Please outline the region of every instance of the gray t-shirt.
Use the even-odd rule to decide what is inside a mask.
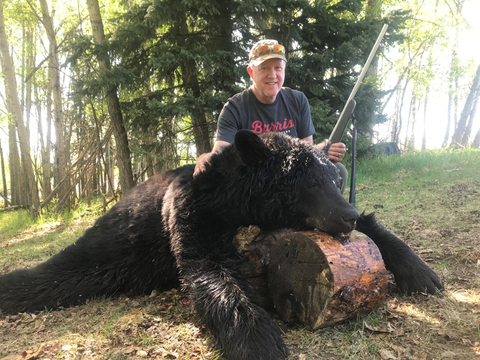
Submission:
[[[315,133],[314,127],[311,118],[310,110],[307,98],[302,92],[284,87],[279,92],[274,103],[270,104],[264,104],[258,100],[251,89],[247,89],[235,95],[227,101],[222,110],[218,119],[217,134],[216,139],[232,143],[236,132],[242,129],[246,129],[258,134],[265,132],[274,131],[281,132],[302,139]]]

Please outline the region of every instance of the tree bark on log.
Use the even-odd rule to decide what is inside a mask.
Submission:
[[[300,322],[311,330],[332,325],[349,318],[359,313],[367,313],[384,302],[387,288],[387,273],[380,252],[372,240],[357,231],[345,237],[335,237],[318,231],[296,232],[287,229],[265,234],[257,227],[252,226],[248,228],[240,228],[234,241],[242,260],[241,272],[254,288],[257,302],[263,306],[274,306],[285,322]]]

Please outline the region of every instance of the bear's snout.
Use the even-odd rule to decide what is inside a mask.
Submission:
[[[345,227],[349,227],[349,232],[353,231],[355,229],[357,220],[360,216],[358,210],[353,207],[346,212],[346,213],[341,215],[341,220],[345,223]]]

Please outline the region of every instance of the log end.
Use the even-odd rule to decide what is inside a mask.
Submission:
[[[358,313],[366,313],[384,302],[387,288],[387,274],[380,252],[371,239],[357,232],[341,237],[333,237],[328,234],[316,231],[288,233],[276,241],[271,250],[268,271],[268,282],[271,297],[277,310],[285,322],[300,321],[310,330],[332,325],[349,318]]]

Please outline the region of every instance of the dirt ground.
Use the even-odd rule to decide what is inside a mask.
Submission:
[[[443,295],[433,296],[421,294],[405,297],[397,292],[393,279],[389,280],[389,292],[386,302],[373,312],[325,329],[307,331],[298,325],[285,324],[272,314],[284,332],[284,338],[290,350],[290,359],[374,359],[397,360],[404,359],[427,360],[443,359],[460,360],[480,359],[480,211],[470,210],[472,227],[466,228],[445,227],[440,224],[427,227],[419,221],[413,221],[403,229],[402,237],[444,280],[446,290]],[[91,301],[84,305],[55,311],[44,311],[34,314],[0,315],[0,358],[9,359],[223,359],[215,349],[213,340],[199,320],[185,294],[174,289],[170,291],[135,298],[121,297]],[[465,216],[459,209],[459,204],[449,204],[451,212],[448,217]],[[472,193],[472,188],[451,188],[452,191]],[[11,271],[11,267],[0,269],[1,273]],[[480,195],[477,190],[476,201]]]

